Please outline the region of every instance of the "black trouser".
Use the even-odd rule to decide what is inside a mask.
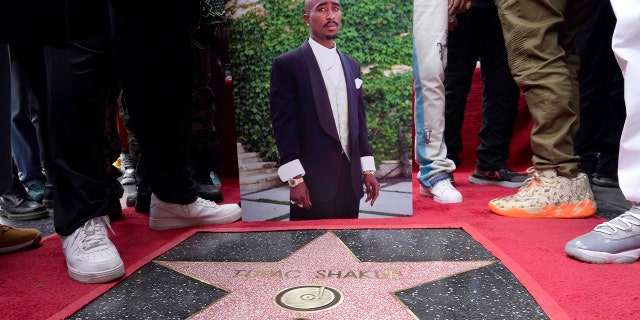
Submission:
[[[457,15],[458,25],[448,35],[448,45],[447,67],[445,71],[445,140],[449,157],[458,167],[463,160],[457,155],[463,150],[461,131],[463,124],[466,104],[477,62],[481,61],[481,73],[484,86],[482,105],[482,123],[479,133],[480,145],[476,148],[477,161],[476,166],[483,170],[494,170],[507,168],[506,160],[510,157],[509,151],[514,123],[517,114],[520,91],[511,74],[507,61],[507,56],[500,22],[495,6],[473,7],[463,14]]]
[[[303,220],[330,219],[347,219],[358,218],[359,212],[359,200],[353,190],[353,185],[351,181],[351,165],[347,157],[342,153],[342,166],[337,170],[340,170],[339,181],[336,181],[335,187],[336,189],[336,198],[325,201],[319,201],[314,199],[313,194],[310,195],[312,205],[311,209],[304,209],[292,204],[290,206],[290,221]]]
[[[123,88],[127,95],[129,109],[140,145],[146,172],[145,179],[160,199],[170,202],[186,204],[195,201],[195,187],[186,174],[188,159],[187,147],[192,118],[190,107],[192,72],[191,49],[184,16],[177,8],[183,5],[177,0],[172,2],[175,6],[164,5],[154,9],[153,19],[144,15],[149,13],[128,2],[123,2],[121,40],[117,49],[120,54],[119,73]],[[109,184],[102,151],[105,120],[105,79],[111,57],[108,53],[111,43],[105,39],[70,42],[65,47],[45,48],[49,103],[40,119],[47,119],[44,143],[51,148],[45,151],[46,159],[56,191],[54,195],[54,217],[56,232],[63,236],[71,234],[89,219],[107,214],[107,210],[111,202]]]
[[[579,55],[581,60],[581,66],[578,74],[580,83],[580,127],[574,141],[575,153],[581,156],[580,165],[581,170],[613,178],[617,177],[618,157],[620,138],[626,115],[624,97],[624,80],[611,48],[611,42],[616,19],[609,1],[605,0],[598,0],[591,20],[576,37],[576,51]]]
[[[103,139],[105,124],[105,102],[104,98],[106,74],[109,67],[109,43],[105,38],[67,42],[65,46],[43,48],[47,82],[46,95],[49,99],[39,98],[39,101],[48,101],[40,104],[41,129],[44,148],[45,160],[48,170],[47,178],[57,187],[54,193],[54,222],[57,233],[63,236],[69,235],[91,218],[105,215],[110,204],[108,182],[103,153]],[[31,81],[38,82],[42,75],[36,70],[31,73]],[[40,86],[32,85],[37,97],[43,97]]]
[[[193,118],[192,94],[194,60],[190,37],[187,28],[187,13],[185,1],[174,0],[163,2],[162,8],[153,7],[153,17],[148,17],[149,13],[139,4],[129,1],[122,1],[122,15],[118,63],[123,91],[127,102],[127,106],[140,147],[145,182],[156,196],[166,202],[186,204],[196,200],[194,183],[188,178],[189,140]],[[140,17],[145,17],[152,23],[140,23]]]

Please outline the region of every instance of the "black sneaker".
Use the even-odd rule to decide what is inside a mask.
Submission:
[[[595,185],[603,187],[612,188],[619,188],[619,183],[617,179],[596,174],[592,177],[591,182],[594,186]]]
[[[514,172],[509,169],[502,169],[494,171],[483,171],[476,168],[471,176],[467,179],[472,183],[480,185],[496,185],[509,188],[519,188],[522,184],[530,175],[522,174]]]
[[[31,220],[43,218],[49,215],[47,208],[34,200],[20,184],[19,186],[15,186],[0,196],[0,215],[4,216],[12,220]]]

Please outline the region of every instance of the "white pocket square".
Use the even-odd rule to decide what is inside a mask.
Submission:
[[[356,89],[360,89],[363,82],[360,78],[356,78],[355,81],[355,83]]]

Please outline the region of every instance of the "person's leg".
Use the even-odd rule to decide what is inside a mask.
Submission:
[[[638,160],[640,156],[640,130],[637,126],[640,116],[640,93],[634,85],[640,80],[640,30],[636,28],[637,22],[640,18],[640,8],[637,4],[622,0],[613,0],[611,3],[617,19],[615,30],[613,36],[612,47],[625,79],[625,100],[627,115],[620,142],[619,165],[619,179],[620,187],[626,199],[631,202],[632,208],[614,219],[596,226],[593,231],[578,237],[568,242],[565,247],[565,252],[571,257],[584,261],[594,263],[630,263],[636,261],[640,256],[640,164]]]
[[[12,186],[12,180],[13,176],[12,167],[10,132],[10,119],[11,109],[10,105],[11,97],[11,90],[10,85],[11,81],[10,72],[10,66],[11,62],[8,45],[4,44],[0,44],[0,121],[3,123],[0,123],[0,192],[4,193],[7,190]]]
[[[579,170],[591,176],[596,172],[598,159],[603,137],[608,135],[607,125],[608,121],[602,121],[611,115],[607,112],[612,86],[613,74],[612,70],[619,69],[611,49],[611,37],[615,24],[615,20],[608,1],[597,0],[594,9],[593,14],[590,20],[578,34],[576,38],[576,52],[580,58],[581,65],[578,73],[580,89],[580,127],[574,140],[575,153],[580,156]],[[609,16],[606,11],[611,11]]]
[[[142,156],[140,160],[144,170],[144,179],[153,193],[150,204],[150,228],[159,230],[207,224],[228,223],[240,219],[241,209],[237,204],[219,205],[196,197],[194,182],[188,176],[189,150],[189,141],[193,118],[192,94],[194,81],[193,77],[194,59],[189,28],[190,19],[194,17],[189,2],[174,0],[163,6],[154,7],[153,24],[140,24],[140,17],[149,15],[148,8],[132,2],[121,2],[122,7],[120,41],[118,49],[120,56],[118,60],[123,90]]]
[[[614,32],[612,45],[617,60],[624,76],[624,93],[626,108],[626,118],[620,142],[619,163],[618,172],[620,187],[627,200],[636,203],[640,203],[640,160],[640,129],[637,125],[640,120],[640,93],[635,86],[640,80],[640,30],[633,27],[640,18],[640,7],[620,0],[614,0],[612,5],[618,21]]]
[[[482,9],[472,7],[464,13],[457,15],[458,25],[448,33],[447,46],[447,65],[444,78],[445,96],[445,123],[444,138],[446,142],[447,158],[452,160],[458,168],[463,161],[458,154],[463,151],[462,130],[467,100],[479,56],[479,49],[481,45],[484,26],[484,20],[482,16]]]
[[[8,45],[0,43],[0,149],[0,193],[4,194],[8,190],[15,186],[15,169],[11,153],[11,135],[10,131],[11,127],[10,121],[11,109],[11,59]],[[26,248],[38,244],[42,236],[38,230],[29,228],[16,228],[4,225],[0,225],[0,253],[6,253]]]
[[[115,190],[109,186],[113,180],[108,178],[103,151],[103,138],[105,130],[106,103],[105,99],[106,77],[109,64],[108,51],[110,42],[103,38],[95,38],[67,42],[64,46],[45,47],[44,52],[46,67],[48,102],[44,111],[46,115],[48,152],[46,157],[48,165],[48,178],[53,179],[56,189],[54,193],[54,223],[56,231],[60,236],[69,276],[77,281],[87,283],[99,283],[111,281],[124,275],[124,265],[116,248],[108,238],[109,212]]]
[[[0,195],[0,215],[12,220],[31,220],[43,218],[48,216],[49,212],[46,207],[37,202],[29,195],[18,175],[18,171],[14,162],[13,167],[13,180],[12,187],[7,191]]]
[[[478,161],[476,166],[484,171],[492,170],[507,169],[507,160],[510,156],[509,151],[514,124],[517,114],[520,94],[520,90],[512,76],[507,61],[507,54],[501,27],[496,8],[485,8],[484,32],[481,56],[480,61],[481,65],[482,79],[484,84],[482,110],[483,121],[479,133],[480,144],[476,151]]]
[[[577,65],[577,57],[567,50],[569,39],[565,39],[574,31],[567,29],[575,24],[568,21],[570,16],[567,12],[572,1],[553,1],[539,0],[527,1],[509,0],[496,3],[500,14],[506,46],[509,51],[509,65],[516,81],[523,90],[534,122],[531,140],[532,149],[534,153],[533,164],[538,170],[555,169],[561,176],[576,177],[578,158],[573,149],[573,138],[577,129],[579,112],[576,75]],[[591,1],[583,0],[581,4]]]
[[[43,172],[43,161],[40,149],[40,143],[37,130],[39,121],[37,113],[38,102],[34,95],[19,63],[14,61],[11,68],[12,108],[11,122],[12,134],[11,138],[12,144],[12,149],[18,169],[21,175],[21,180],[27,188],[34,189],[38,186],[41,189],[37,196],[32,195],[36,201],[41,201],[42,199],[46,178]],[[12,56],[15,57],[23,51],[12,51]]]
[[[105,121],[105,114],[104,92],[107,67],[107,42],[101,39],[70,43],[66,47],[57,48],[49,47],[45,49],[45,58],[47,66],[49,88],[48,133],[51,163],[48,169],[53,177],[57,192],[54,193],[55,231],[62,236],[67,236],[83,225],[86,221],[106,214],[109,204],[107,189],[107,179],[102,147]]]
[[[445,121],[444,110],[445,106],[444,77],[444,69],[446,65],[447,52],[446,48],[447,38],[447,3],[443,1],[416,1],[414,3],[413,38],[414,117],[415,125],[415,158],[419,168],[418,179],[421,185],[422,194],[434,197],[434,200],[445,203],[462,202],[462,195],[450,185],[450,175],[455,169],[455,164],[450,160],[446,158],[447,151],[444,139],[444,127]],[[436,188],[437,183],[441,186]]]
[[[194,40],[193,48],[196,56],[196,66],[194,76],[196,80],[193,96],[194,116],[192,123],[190,150],[190,174],[197,187],[196,196],[209,200],[219,202],[223,201],[222,193],[220,189],[214,186],[210,174],[213,170],[214,160],[214,151],[218,143],[217,131],[215,124],[215,111],[220,107],[223,100],[217,96],[222,96],[222,92],[214,92],[210,84],[214,82],[213,76],[220,73],[213,71],[221,69],[218,63],[213,56],[210,42],[215,40],[215,35],[205,26],[205,30],[201,29],[193,36]],[[214,80],[222,80],[222,77],[218,77]],[[197,46],[196,41],[200,42]]]
[[[622,76],[611,47],[611,40],[616,21],[611,5],[609,1],[598,0],[589,24],[580,32],[575,51],[580,55],[581,67],[579,71],[580,89],[581,96],[580,101],[581,112],[579,129],[575,139],[575,149],[580,158],[580,170],[591,175],[593,184],[608,187],[618,187],[618,180],[617,176],[619,143],[625,116],[624,92],[623,88],[624,80]]]
[[[503,29],[510,68],[515,80],[523,90],[534,122],[531,139],[535,172],[526,188],[520,188],[516,195],[492,200],[489,204],[491,211],[497,214],[514,217],[541,218],[578,218],[594,215],[596,206],[587,176],[577,171],[579,157],[574,152],[573,139],[578,127],[579,101],[577,79],[578,60],[571,50],[576,31],[586,19],[585,13],[590,12],[590,1],[540,0],[524,1],[508,0],[496,2]]]
[[[624,78],[620,72],[616,72],[613,77],[612,86],[608,102],[608,107],[603,111],[609,115],[607,122],[604,126],[608,129],[609,134],[603,136],[595,174],[592,181],[594,184],[607,187],[619,187],[618,180],[618,162],[620,139],[624,125],[626,114],[624,98]]]
[[[156,8],[155,12],[159,15],[153,25],[141,26],[139,22],[140,15],[145,15],[144,9],[134,3],[122,2],[121,36],[119,66],[124,95],[126,103],[143,156],[141,160],[145,171],[145,180],[159,199],[173,203],[187,204],[196,201],[195,185],[188,177],[188,144],[193,114],[191,99],[193,84],[193,57],[190,38],[185,22],[175,8]],[[171,1],[172,6],[178,7],[177,2]]]
[[[48,209],[53,210],[53,177],[47,169],[51,161],[50,158],[48,128],[48,104],[46,72],[43,50],[43,46],[31,45],[29,46],[11,47],[12,52],[19,51],[17,55],[12,57],[13,63],[19,65],[29,85],[30,89],[38,103],[36,112],[38,121],[37,120],[36,131],[39,143],[40,154],[45,170],[45,188],[42,202]]]

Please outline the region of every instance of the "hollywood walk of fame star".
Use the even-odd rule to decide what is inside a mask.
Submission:
[[[413,313],[392,293],[485,266],[496,262],[495,260],[475,261],[382,262],[362,262],[331,232],[326,232],[280,262],[199,262],[155,261],[163,266],[229,292],[225,296],[191,317],[195,319],[398,319],[417,319]],[[326,309],[320,308],[288,308],[303,300],[315,301],[314,306],[332,306]]]

